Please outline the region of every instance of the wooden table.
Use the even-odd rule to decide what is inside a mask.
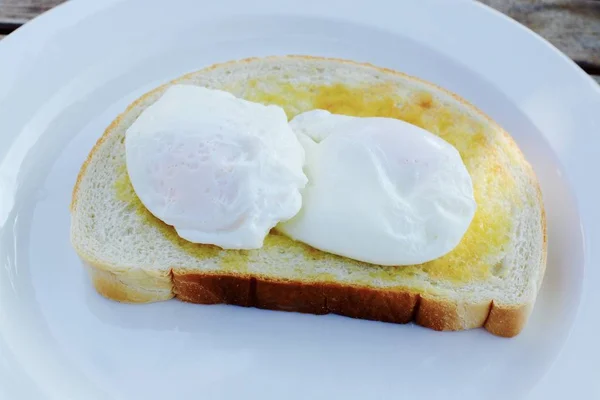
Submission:
[[[515,19],[544,37],[570,57],[587,72],[600,82],[600,0],[480,0]],[[63,2],[65,0],[0,0],[0,39],[39,14]]]

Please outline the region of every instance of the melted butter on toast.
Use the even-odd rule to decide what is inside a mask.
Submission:
[[[391,283],[417,276],[425,276],[434,279],[444,279],[460,283],[488,279],[509,241],[512,230],[511,207],[519,201],[514,195],[515,182],[498,147],[505,144],[493,141],[494,134],[486,134],[487,127],[473,118],[440,102],[429,92],[414,92],[404,98],[399,95],[394,84],[380,84],[365,86],[291,84],[287,82],[269,81],[267,86],[254,79],[247,83],[244,97],[248,100],[282,106],[290,118],[309,109],[322,109],[339,114],[364,117],[386,117],[400,119],[421,127],[443,138],[457,148],[473,180],[475,197],[478,207],[471,225],[458,246],[448,254],[433,261],[418,265],[395,267],[376,266],[345,259],[349,263],[368,269],[364,285],[369,286],[368,278]],[[147,211],[135,194],[127,175],[126,168],[124,164],[114,185],[118,199],[131,204],[144,218],[145,222],[157,227],[170,241],[195,257],[202,259],[219,257],[221,264],[225,270],[245,271],[251,262],[256,262],[260,257],[260,252],[279,251],[302,254],[308,262],[321,262],[342,257],[322,252],[283,236],[273,233],[266,237],[263,249],[244,251],[221,250],[217,246],[194,244],[180,238],[173,228],[163,223]],[[325,282],[335,281],[335,277],[325,271],[311,277]]]

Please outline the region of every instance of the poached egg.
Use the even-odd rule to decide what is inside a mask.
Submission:
[[[323,110],[314,110],[297,115],[290,123],[306,153],[305,171],[309,182],[302,191],[303,207],[295,217],[278,225],[277,229],[285,235],[321,250],[365,262],[383,265],[407,265],[424,263],[442,256],[457,246],[473,219],[476,208],[471,178],[457,150],[441,138],[412,124],[391,118],[362,118],[331,114]]]
[[[304,150],[288,123],[285,112],[279,106],[267,106],[237,98],[227,92],[190,85],[175,85],[168,88],[162,96],[142,113],[126,132],[125,138],[127,171],[135,192],[143,204],[153,215],[174,228],[179,236],[191,242],[215,245],[225,249],[253,249],[260,248],[266,235],[277,223],[290,219],[300,210],[302,202],[300,191],[306,184],[307,178],[303,172]]]

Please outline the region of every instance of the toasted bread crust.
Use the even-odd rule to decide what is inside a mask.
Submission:
[[[136,286],[136,280],[131,278],[127,272],[113,272],[115,266],[105,265],[100,261],[88,259],[88,255],[76,249],[89,271],[94,286],[99,293],[112,300],[131,303],[142,303],[166,300],[175,297],[183,301],[201,304],[228,304],[265,309],[316,314],[337,314],[354,318],[404,324],[412,321],[419,325],[439,331],[455,331],[483,327],[494,335],[505,337],[515,337],[523,328],[531,312],[535,298],[528,303],[516,306],[508,306],[497,304],[492,300],[480,303],[457,303],[450,300],[416,293],[402,288],[394,289],[379,289],[330,283],[308,283],[296,281],[275,281],[259,276],[215,274],[200,274],[171,271],[172,291],[146,291]],[[79,172],[72,196],[71,211],[75,210],[80,184],[95,153],[131,110],[157,92],[186,79],[197,72],[193,72],[163,85],[141,96],[113,121],[91,151]],[[306,56],[285,56],[293,59],[328,60],[351,65],[371,67],[379,71],[423,83],[434,89],[449,95],[475,114],[496,125],[489,117],[457,95],[436,85],[397,71],[347,60]],[[543,248],[541,259],[539,287],[545,272],[547,251],[546,217],[542,207]],[[249,58],[210,66],[202,71],[207,71],[237,63],[251,63],[258,58]],[[508,142],[521,154],[520,150],[508,133],[498,128],[508,138]],[[537,182],[533,169],[528,168],[529,175]],[[538,202],[543,205],[541,192],[538,187]]]
[[[305,313],[320,315],[332,313],[353,318],[402,324],[413,322],[419,325],[439,331],[456,331],[482,327],[497,336],[514,337],[522,330],[534,304],[526,304],[515,307],[496,305],[493,301],[471,304],[457,304],[447,300],[427,296],[401,289],[393,290],[384,290],[330,283],[326,284],[271,280],[260,276],[213,274],[194,274],[172,271],[173,293],[147,292],[136,288],[135,282],[128,281],[126,274],[118,275],[86,262],[96,291],[109,299],[129,303],[144,303],[166,300],[173,297],[183,301],[199,304],[226,304],[264,309]]]

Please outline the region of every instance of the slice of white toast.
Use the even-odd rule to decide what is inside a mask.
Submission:
[[[95,288],[106,297],[123,302],[151,302],[175,298],[205,304],[224,303],[270,309],[322,314],[333,313],[359,318],[401,323],[414,322],[438,330],[460,330],[484,326],[488,331],[501,336],[513,336],[519,333],[527,321],[543,278],[546,261],[546,226],[541,194],[533,171],[512,139],[496,124],[464,100],[436,86],[394,71],[342,60],[295,56],[243,60],[217,65],[184,76],[143,96],[127,108],[107,129],[89,155],[78,176],[71,205],[71,238],[74,248],[88,267]],[[126,172],[124,138],[127,129],[145,108],[157,100],[172,83],[194,84],[228,91],[241,98],[283,106],[290,118],[303,111],[319,108],[340,114],[399,118],[420,126],[442,137],[458,149],[472,178],[478,208],[472,223],[459,245],[447,255],[425,264],[410,266],[376,266],[322,252],[273,232],[267,237],[263,249],[247,251],[225,250],[209,245],[192,244],[178,237],[173,229],[155,218],[145,209],[133,191]]]

